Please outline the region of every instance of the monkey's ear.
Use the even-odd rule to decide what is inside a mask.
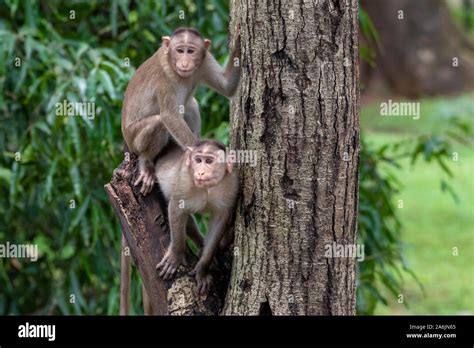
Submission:
[[[185,153],[186,159],[186,165],[189,166],[191,165],[191,156],[193,149],[193,148],[188,146]]]
[[[204,39],[204,44],[206,49],[210,49],[209,48],[211,45],[212,41],[208,39]]]
[[[170,39],[170,37],[168,36],[163,36],[162,39],[163,46],[167,48],[169,47]]]
[[[232,174],[233,167],[233,163],[232,161],[228,159],[226,165],[226,169],[230,175],[231,172]]]
[[[226,163],[226,170],[229,172],[227,173],[232,173],[233,167],[233,165],[236,161],[235,153],[229,152],[231,153],[227,154],[225,159]]]
[[[232,169],[234,166],[232,163],[228,162],[227,161],[226,168],[230,175],[231,172],[232,174]]]

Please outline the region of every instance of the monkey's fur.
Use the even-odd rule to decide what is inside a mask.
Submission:
[[[169,37],[164,35],[162,45],[155,54],[143,63],[138,69],[129,83],[125,94],[122,111],[122,132],[129,150],[139,156],[140,175],[134,185],[142,184],[141,192],[145,195],[151,192],[155,180],[154,171],[154,162],[157,156],[170,140],[170,135],[183,150],[188,146],[192,146],[197,140],[200,134],[201,120],[197,101],[194,97],[196,87],[201,83],[205,84],[220,93],[228,97],[234,95],[240,79],[240,63],[234,59],[240,58],[240,35],[236,34],[236,39],[225,72],[209,51],[211,40],[203,39],[197,30],[190,28],[179,28]]]
[[[211,279],[208,270],[219,244],[223,238],[229,239],[229,225],[233,212],[238,191],[238,178],[236,172],[232,170],[232,163],[225,161],[225,149],[223,144],[215,141],[203,140],[185,152],[176,146],[157,160],[156,175],[161,189],[168,202],[168,212],[171,235],[171,242],[162,260],[156,267],[164,279],[170,279],[175,273],[180,264],[184,261],[186,233],[194,240],[199,232],[193,221],[192,214],[199,212],[210,212],[208,232],[205,238],[200,258],[192,272],[195,276],[199,293],[204,295],[209,289]],[[190,228],[193,224],[195,228]]]

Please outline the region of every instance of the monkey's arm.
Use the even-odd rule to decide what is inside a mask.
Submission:
[[[226,213],[223,217],[221,214],[217,214],[212,216],[210,221],[209,230],[208,234],[206,235],[205,244],[202,255],[197,264],[205,269],[209,266],[212,261],[215,254],[220,241],[225,233],[227,226],[227,218]]]
[[[207,52],[204,64],[205,69],[204,74],[204,83],[221,94],[227,97],[232,97],[235,93],[239,83],[241,70],[240,57],[240,40],[236,40],[235,47],[230,56],[226,66],[225,70],[220,66],[211,53]]]
[[[193,133],[184,119],[184,117],[179,114],[178,109],[178,104],[173,106],[164,107],[161,113],[161,119],[166,128],[173,138],[183,150],[186,150],[188,146],[193,146],[198,140],[197,136]]]

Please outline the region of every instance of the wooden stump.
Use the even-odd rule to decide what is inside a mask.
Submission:
[[[159,277],[156,266],[163,256],[170,240],[165,201],[159,189],[156,184],[151,193],[144,197],[133,184],[137,177],[138,173],[136,156],[126,153],[125,159],[114,172],[111,181],[104,187],[119,219],[126,243],[123,243],[122,255],[127,255],[126,244],[130,248],[129,252],[140,273],[144,287],[149,298],[147,306],[153,315],[218,315],[223,305],[230,275],[230,252],[217,256],[217,267],[211,270],[214,281],[214,285],[208,295],[198,296],[194,278],[188,275],[197,261],[197,257],[187,250],[186,257],[186,265],[180,266],[174,279],[165,281]],[[128,314],[128,305],[129,290],[122,278],[121,293],[121,314]],[[129,265],[131,260],[122,259],[122,276],[130,278]]]

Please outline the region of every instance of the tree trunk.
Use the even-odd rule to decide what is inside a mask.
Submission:
[[[356,241],[358,188],[359,127],[358,50],[358,15],[357,0],[337,1],[247,1],[233,0],[231,4],[232,24],[240,23],[243,72],[239,95],[232,106],[231,125],[231,144],[233,149],[257,151],[258,159],[256,167],[243,162],[239,167],[242,191],[236,214],[234,254],[231,281],[223,314],[252,315],[264,314],[285,315],[355,315],[355,258],[326,258],[326,249],[334,243],[352,246]]]
[[[398,0],[396,1],[363,1],[362,6],[368,13],[375,26],[380,38],[381,49],[377,54],[376,61],[377,67],[392,90],[403,95],[416,98],[425,95],[450,94],[474,87],[474,44],[452,21],[446,4],[440,0]]]

